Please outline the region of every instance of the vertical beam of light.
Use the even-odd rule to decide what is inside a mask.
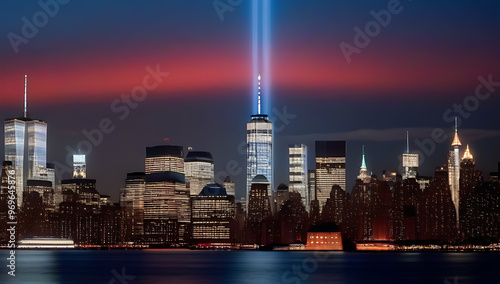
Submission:
[[[252,72],[253,88],[253,93],[251,97],[253,106],[252,112],[253,114],[257,113],[257,100],[258,100],[257,96],[258,88],[257,89],[258,82],[257,78],[259,71],[259,12],[259,0],[255,0],[251,2],[252,4],[252,58],[253,68]]]
[[[253,93],[252,97],[253,109],[254,114],[258,112],[258,77],[260,73],[262,77],[262,100],[261,102],[263,114],[269,114],[270,109],[271,77],[271,31],[271,0],[254,0],[252,3],[252,41],[253,73]]]
[[[271,85],[271,71],[270,73],[271,65],[271,60],[270,56],[271,50],[270,35],[271,25],[270,21],[271,15],[271,0],[263,0],[262,17],[262,48],[263,62],[262,66],[264,74],[263,91],[264,96],[263,99],[263,109],[264,113],[272,114],[268,112],[272,109],[270,107]]]
[[[24,118],[27,118],[27,75],[25,75],[25,85],[24,102]]]

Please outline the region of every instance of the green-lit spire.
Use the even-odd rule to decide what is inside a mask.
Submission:
[[[362,162],[361,169],[366,169],[365,155],[364,150],[364,144],[362,147]]]

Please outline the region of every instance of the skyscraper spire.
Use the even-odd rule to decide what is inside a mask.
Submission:
[[[361,169],[365,169],[366,170],[365,156],[364,149],[364,144],[362,147],[362,160]]]
[[[455,117],[455,134],[454,139],[452,143],[452,146],[460,146],[462,145],[459,139],[458,134],[458,124],[457,117]]]
[[[472,154],[471,154],[469,149],[469,145],[467,143],[467,147],[463,157],[462,160],[473,160],[473,158]]]
[[[367,169],[365,160],[364,145],[362,147],[362,163],[360,168],[360,172],[358,176],[357,175],[357,179],[361,180],[365,183],[368,183],[370,179],[367,172]]]
[[[27,75],[25,75],[25,86],[24,103],[24,118],[27,118]]]
[[[409,154],[410,153],[409,148],[409,131],[407,131],[407,149],[406,153]]]
[[[258,79],[258,113],[260,116],[261,112],[261,76],[259,72]]]

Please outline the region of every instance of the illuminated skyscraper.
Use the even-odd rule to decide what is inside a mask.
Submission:
[[[214,183],[214,163],[213,159],[212,154],[208,152],[196,151],[189,151],[184,161],[185,163],[185,172],[186,184],[189,188],[191,195],[198,195],[204,187],[208,184]]]
[[[261,88],[260,90],[261,78],[260,74],[258,78],[259,83],[258,96],[258,114],[251,116],[251,120],[247,124],[247,173],[246,198],[248,201],[248,196],[253,178],[258,175],[264,175],[271,185],[269,189],[268,195],[272,197],[273,181],[273,151],[272,147],[273,143],[273,125],[266,114],[261,114]]]
[[[145,169],[145,173],[148,174],[156,172],[161,172],[170,171],[185,174],[184,163],[184,154],[182,146],[178,146],[162,145],[163,146],[147,147],[146,152]]]
[[[163,244],[170,243],[185,242],[185,234],[190,223],[189,192],[185,183],[183,146],[165,146],[147,147],[146,152],[145,169],[146,171],[144,197],[144,238],[147,243],[154,244]]]
[[[86,177],[86,156],[84,155],[78,154],[74,154],[73,157],[73,170],[74,168],[73,175],[73,179],[85,179]]]
[[[363,147],[362,150],[362,161],[360,169],[360,172],[357,178],[363,181],[363,183],[367,183],[370,182],[371,177],[368,174],[365,159],[364,145]]]
[[[316,141],[315,145],[316,157],[316,172],[315,176],[316,180],[316,200],[318,200],[321,208],[323,207],[330,195],[333,185],[339,185],[344,191],[346,187],[346,141]]]
[[[24,187],[25,174],[24,169],[25,138],[26,124],[27,119],[23,118],[17,119],[9,119],[5,120],[4,128],[5,134],[5,161],[10,161],[15,169],[16,179],[16,184],[17,202],[19,208],[22,204],[22,195]]]
[[[402,155],[403,173],[402,177],[403,179],[416,178],[418,173],[419,160],[418,159],[418,154],[410,154],[409,143],[409,135],[407,131],[407,152]]]
[[[196,244],[202,244],[208,246],[220,246],[229,247],[234,240],[234,226],[236,210],[234,196],[227,194],[225,189],[218,184],[209,184],[203,188],[199,195],[191,195],[191,204],[192,220],[191,218],[192,232],[191,241]]]
[[[308,184],[307,155],[307,146],[303,144],[295,145],[289,145],[289,191],[298,192],[301,196],[301,200],[307,211],[309,211],[310,201],[310,197],[308,188]]]
[[[459,194],[460,180],[460,159],[459,146],[462,146],[458,136],[458,132],[457,119],[455,119],[455,132],[454,139],[451,145],[452,147],[449,152],[448,161],[448,171],[449,185],[451,193],[452,200],[455,207],[456,213],[457,228],[458,228],[460,216],[459,215],[459,202],[460,198]]]
[[[26,188],[26,180],[30,179],[35,180],[48,180],[47,171],[46,167],[47,163],[46,151],[47,147],[47,125],[44,121],[29,119],[27,111],[27,74],[25,80],[24,112],[21,118],[6,119],[4,124],[5,150],[5,161],[11,161],[16,171],[16,189],[18,198],[17,200],[18,206],[22,206],[22,196],[23,192]]]
[[[46,153],[47,145],[47,125],[44,121],[38,120],[29,120],[26,125],[27,126],[28,142],[28,179],[41,180],[47,179],[47,169],[46,171],[47,157]]]

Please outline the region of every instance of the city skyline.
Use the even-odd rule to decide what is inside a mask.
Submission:
[[[2,119],[21,116],[23,108],[23,77],[27,73],[30,79],[28,109],[32,116],[47,121],[47,162],[56,162],[72,167],[67,161],[77,150],[78,142],[88,140],[81,132],[97,129],[102,119],[109,118],[115,128],[87,153],[88,177],[96,179],[99,192],[109,195],[116,201],[128,173],[145,170],[141,167],[146,147],[164,144],[164,139],[169,138],[169,145],[179,145],[213,153],[215,173],[222,183],[226,173],[235,181],[237,198],[244,195],[246,161],[240,150],[245,137],[244,129],[249,115],[253,114],[254,88],[249,48],[230,42],[229,38],[244,39],[241,45],[249,45],[251,8],[245,1],[231,12],[226,12],[221,22],[212,5],[197,3],[212,39],[195,31],[200,23],[188,17],[184,18],[186,41],[178,40],[182,33],[169,30],[165,33],[180,42],[176,49],[169,45],[168,35],[164,37],[160,46],[117,48],[113,42],[122,43],[128,38],[115,32],[109,41],[105,41],[101,52],[96,52],[99,44],[91,42],[84,44],[90,51],[68,60],[67,56],[74,48],[60,54],[49,52],[44,45],[56,48],[65,34],[62,24],[77,25],[82,23],[74,9],[90,9],[92,4],[71,3],[60,7],[59,13],[15,54],[8,40],[4,40],[1,56],[6,59],[1,79],[4,87],[0,109]],[[362,1],[364,9],[355,8],[350,4],[338,4],[335,11],[351,12],[354,17],[347,22],[340,12],[337,19],[326,13],[334,11],[334,4],[291,2],[272,5],[272,94],[269,112],[276,132],[274,144],[275,178],[274,186],[288,182],[288,144],[305,144],[309,150],[308,168],[313,169],[314,140],[347,140],[347,192],[352,189],[361,161],[361,145],[366,145],[367,168],[380,177],[383,170],[399,171],[400,157],[405,149],[406,130],[410,132],[412,150],[420,150],[415,140],[431,139],[433,129],[442,129],[448,137],[423,159],[419,173],[432,176],[435,166],[445,164],[454,123],[443,119],[452,117],[454,104],[462,104],[469,96],[473,96],[481,81],[500,81],[498,67],[493,64],[498,44],[492,32],[493,3],[476,4],[466,19],[456,16],[469,8],[464,4],[452,6],[436,4],[450,13],[440,22],[437,12],[427,15],[437,23],[457,23],[463,20],[462,29],[443,26],[442,30],[457,31],[447,35],[454,40],[468,42],[447,56],[439,51],[449,44],[448,40],[437,41],[433,48],[420,35],[432,22],[420,22],[418,27],[411,20],[421,14],[424,4],[402,2],[404,8],[360,54],[354,54],[350,64],[346,62],[338,46],[342,42],[352,43],[355,26],[363,27],[372,17],[370,12],[386,9],[387,1],[370,2]],[[496,169],[499,152],[494,146],[498,143],[496,104],[499,97],[494,90],[489,98],[480,101],[476,111],[466,111],[470,116],[460,115],[460,139],[469,145],[476,158],[478,168],[486,175]],[[158,69],[168,74],[137,106],[114,112],[110,106],[143,81],[143,77]],[[376,74],[374,67],[384,59],[382,51],[389,43],[400,50],[400,56],[418,55],[422,62],[418,76],[408,71],[409,61],[398,73],[392,60],[381,65],[387,73]],[[19,33],[23,23],[20,19],[42,9],[34,3],[11,6],[12,16],[5,17],[5,34],[12,32]],[[164,45],[165,54],[172,50],[180,58],[192,58],[185,67],[147,50],[157,50]],[[128,67],[112,63],[119,53],[102,62],[99,56],[110,55],[109,46],[135,55],[123,57]],[[179,52],[178,46],[191,46],[195,42],[210,43],[221,38],[221,44],[204,44],[204,52]],[[421,44],[407,50],[409,43],[399,40],[403,35],[420,37]],[[177,2],[180,15],[192,15],[195,11]],[[316,16],[289,19],[299,13],[295,8],[303,8],[302,13]],[[125,3],[123,15],[130,15],[133,4]],[[143,28],[125,25],[133,36]],[[70,65],[80,66],[84,57],[87,64],[76,73]],[[205,66],[219,66],[206,77]],[[151,34],[144,34],[144,42],[155,42]],[[223,143],[210,141],[212,135],[217,135]],[[429,31],[430,36],[434,41],[440,33]],[[311,45],[293,44],[305,39]],[[310,34],[305,31],[315,27],[318,32]],[[354,74],[366,82],[351,80]],[[319,52],[312,54],[309,47],[315,46]],[[69,170],[61,179],[71,178]],[[294,69],[287,61],[298,62]],[[285,23],[293,23],[291,33]],[[472,53],[481,46],[482,54]],[[185,82],[197,82],[191,88]],[[102,12],[111,7],[104,3]],[[174,8],[172,1],[164,6]],[[284,49],[284,44],[297,47]],[[434,71],[426,76],[426,68]],[[338,72],[346,72],[346,76],[338,76]],[[485,26],[479,34],[474,31]],[[464,59],[456,62],[450,57]],[[481,44],[488,38],[488,46]],[[88,32],[82,30],[83,39]],[[414,79],[402,80],[401,76]]]
[[[490,282],[497,277],[496,268],[500,254],[500,52],[500,1],[362,0],[123,0],[117,1],[25,0],[0,2],[0,119],[5,124],[0,136],[2,164],[0,182],[0,241],[4,270],[0,282],[45,283],[328,283],[400,283]]]

